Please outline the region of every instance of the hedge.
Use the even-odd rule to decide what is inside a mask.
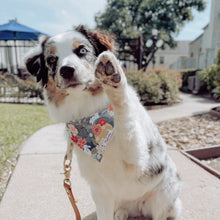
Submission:
[[[216,64],[213,64],[199,73],[200,78],[201,82],[201,87],[200,92],[208,92],[218,101],[220,101],[220,51],[219,49],[217,56],[217,60]]]
[[[213,64],[207,68],[203,70],[199,73],[201,84],[200,93],[205,93],[207,92],[217,100],[220,101],[220,66],[217,65],[217,64]]]
[[[5,72],[7,73],[0,73],[0,89],[1,87],[0,93],[0,97],[12,97],[23,98],[25,97],[30,98],[37,97],[41,99],[43,99],[42,90],[38,84],[28,78],[26,80],[22,80],[15,75]]]
[[[133,72],[129,72],[125,75],[127,75],[128,83],[129,83],[135,88],[139,95],[141,100],[145,105],[162,104],[169,104],[174,103],[177,101],[179,92],[179,88],[180,88],[182,84],[181,73],[177,71],[169,70],[171,69],[160,68],[156,68],[146,72],[142,71],[143,70]]]

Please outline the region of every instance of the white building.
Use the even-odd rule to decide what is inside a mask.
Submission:
[[[169,47],[164,50],[160,49],[156,52],[155,57],[155,67],[164,67],[168,68],[174,63],[178,66],[177,69],[181,69],[181,68],[184,64],[187,57],[189,57],[189,45],[190,41],[177,41],[177,46],[174,48],[169,48]],[[151,62],[148,67],[148,69],[153,68],[153,63]]]
[[[167,46],[166,50],[165,48],[164,50],[160,49],[155,53],[155,67],[162,67],[169,68],[173,65],[173,69],[183,69],[181,68],[185,66],[185,61],[186,63],[189,56],[189,47],[190,41],[177,41],[177,45],[175,48],[171,48]],[[132,70],[136,70],[138,69],[138,65],[132,62],[126,61],[127,62],[123,62],[126,66],[127,69]],[[153,61],[151,61],[148,66],[147,69],[152,69],[153,67]]]
[[[192,42],[191,43],[191,49],[190,51],[191,57],[196,59],[196,68],[201,69],[202,69],[214,63],[215,63],[217,54],[220,47],[220,0],[212,0],[211,11],[210,16],[210,20],[209,24],[204,27],[204,31],[202,35]],[[193,48],[196,48],[196,52],[193,51]]]
[[[210,17],[210,22],[203,28],[204,32],[198,37],[190,43],[189,48],[189,58],[185,58],[185,64],[186,65],[179,68],[175,61],[173,65],[171,65],[172,70],[173,69],[191,69],[189,68],[203,69],[209,66],[214,63],[215,63],[217,54],[219,49],[220,49],[220,0],[212,0],[211,10]],[[179,58],[177,62],[180,62]]]

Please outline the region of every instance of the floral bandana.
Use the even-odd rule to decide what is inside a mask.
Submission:
[[[109,107],[109,108],[101,111],[92,116],[80,119],[81,120],[71,121],[66,124],[69,136],[70,136],[72,142],[73,142],[86,153],[95,159],[100,162],[103,156],[106,147],[111,138],[113,133],[114,123],[114,114],[112,106]]]

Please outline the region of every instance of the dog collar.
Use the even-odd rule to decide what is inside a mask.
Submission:
[[[83,118],[79,120],[71,121],[67,123],[66,124],[68,134],[72,142],[74,143],[87,154],[94,158],[95,159],[100,162],[102,158],[107,145],[112,137],[114,125],[114,114],[112,106],[110,106],[110,107],[94,114],[93,116]]]

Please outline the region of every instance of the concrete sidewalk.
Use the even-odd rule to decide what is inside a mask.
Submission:
[[[181,93],[179,96],[182,101],[178,104],[172,105],[172,106],[154,110],[150,110],[148,111],[155,123],[162,121],[178,118],[190,116],[202,113],[207,112],[212,108],[217,106],[220,105],[212,100],[189,94],[187,94]]]
[[[63,159],[66,148],[66,141],[64,137],[64,124],[57,124],[43,128],[30,137],[24,144],[17,164],[4,196],[0,204],[0,219],[5,220],[68,220],[75,219],[74,213],[68,199],[63,186]],[[183,205],[183,210],[179,220],[218,220],[220,215],[220,190],[219,179],[205,171],[184,156],[179,152],[175,150],[168,150],[177,165],[183,184],[182,190],[180,195]],[[219,105],[206,99],[183,94],[181,97],[184,101],[180,104],[171,107],[148,111],[155,122],[191,115],[200,112],[208,111],[213,107]],[[73,160],[71,177],[74,196],[79,200],[78,205],[83,220],[92,220],[96,219],[95,210],[95,206],[92,200],[87,183],[81,178],[75,156],[74,155]]]

